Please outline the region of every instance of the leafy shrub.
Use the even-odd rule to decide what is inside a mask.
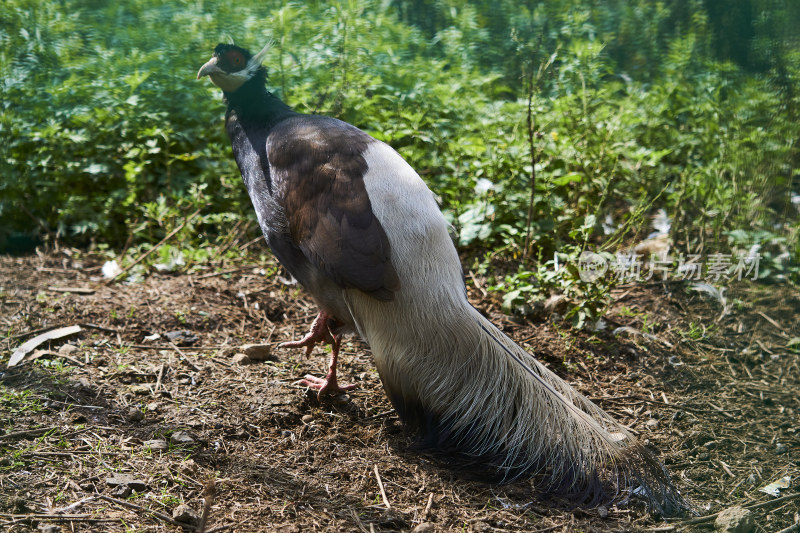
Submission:
[[[193,77],[216,43],[231,38],[252,48],[274,41],[267,60],[270,88],[301,112],[337,115],[392,145],[413,165],[436,193],[462,247],[477,253],[488,248],[520,263],[519,270],[497,287],[516,298],[538,298],[555,287],[574,292],[592,321],[600,311],[606,288],[592,290],[571,284],[569,271],[555,281],[524,258],[570,254],[590,244],[627,243],[642,236],[641,215],[663,208],[673,219],[674,244],[685,249],[724,247],[742,230],[770,232],[769,242],[781,243],[781,273],[797,280],[798,245],[797,198],[800,58],[794,28],[800,13],[791,3],[755,1],[764,16],[744,38],[752,58],[724,39],[725,19],[701,3],[606,0],[587,7],[584,2],[548,0],[525,6],[511,1],[458,3],[421,0],[405,2],[337,1],[328,3],[264,2],[234,5],[216,0],[190,4],[137,0],[115,4],[90,0],[64,2],[5,0],[0,26],[0,135],[0,240],[22,234],[81,244],[102,244],[136,253],[147,250],[200,208],[200,213],[176,238],[186,249],[206,249],[228,241],[231,230],[254,219],[224,135],[219,91]],[[527,88],[524,78],[545,63],[548,67]],[[526,120],[529,100],[535,125],[531,140]],[[152,262],[174,259],[165,247]],[[194,262],[215,255],[185,252]],[[531,172],[537,176],[531,202]]]

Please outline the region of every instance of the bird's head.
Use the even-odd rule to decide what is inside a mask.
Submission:
[[[197,80],[207,75],[213,83],[227,93],[233,93],[247,81],[252,78],[258,73],[264,73],[261,64],[269,48],[269,44],[254,56],[248,50],[232,44],[217,44],[211,59],[202,66],[197,75]]]

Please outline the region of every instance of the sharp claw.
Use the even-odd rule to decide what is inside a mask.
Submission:
[[[342,394],[346,392],[358,388],[357,384],[340,385],[334,381],[332,382],[331,380],[310,375],[306,375],[302,380],[295,382],[295,384],[301,385],[317,391],[317,398],[321,399],[324,394],[333,395]]]

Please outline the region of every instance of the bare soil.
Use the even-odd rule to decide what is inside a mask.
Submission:
[[[418,531],[603,531],[694,530],[713,526],[713,518],[661,520],[637,506],[574,510],[537,497],[530,481],[500,486],[465,480],[461,474],[416,453],[383,392],[367,346],[355,338],[346,343],[340,365],[341,381],[360,385],[348,397],[320,400],[295,382],[305,374],[324,375],[328,352],[319,346],[310,357],[277,344],[303,335],[317,311],[300,288],[284,284],[270,260],[254,258],[190,273],[154,274],[138,284],[105,284],[98,280],[100,259],[69,251],[21,258],[0,257],[0,407],[0,531],[180,531],[172,512],[183,503],[200,515],[207,503],[205,532],[410,531],[426,522]],[[633,285],[617,289],[605,331],[575,331],[562,322],[504,316],[495,298],[481,290],[482,279],[468,276],[473,304],[547,365],[657,449],[681,491],[702,518],[735,505],[751,507],[758,531],[780,531],[800,522],[800,498],[795,498],[800,468],[800,369],[795,338],[800,336],[800,295],[788,286],[736,284],[726,294],[733,310],[722,318],[719,304],[681,284]],[[5,369],[12,351],[41,331],[76,324],[82,327],[80,334],[43,345],[40,358]],[[267,343],[273,348],[269,360],[244,365],[233,363],[238,347],[246,343]],[[786,475],[792,481],[779,500],[758,490]],[[653,337],[611,332],[624,325]],[[75,287],[94,289],[90,295],[53,290]],[[164,335],[175,330],[189,332],[171,343]],[[68,343],[78,348],[68,354],[61,346]],[[123,473],[134,481],[113,481]]]

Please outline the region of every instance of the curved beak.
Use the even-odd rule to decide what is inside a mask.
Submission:
[[[218,58],[213,56],[209,61],[204,64],[198,72],[197,77],[198,80],[204,76],[209,75],[219,70],[219,67],[217,66]]]

